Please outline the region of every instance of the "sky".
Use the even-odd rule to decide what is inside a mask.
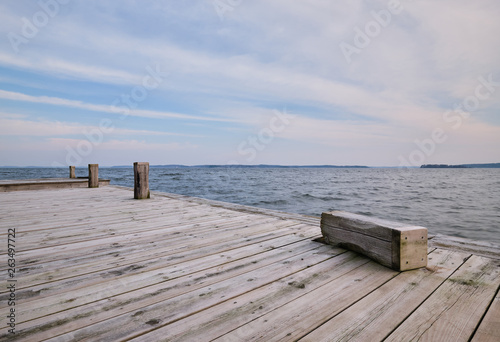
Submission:
[[[500,2],[496,0],[393,0],[385,1],[271,0],[189,0],[165,1],[53,0],[25,1],[4,0],[0,7],[0,166],[83,166],[92,162],[103,166],[130,165],[138,160],[154,164],[246,164],[412,166],[435,163],[455,164],[500,162]]]

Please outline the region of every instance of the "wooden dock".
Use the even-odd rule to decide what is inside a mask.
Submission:
[[[486,242],[476,243],[439,236],[429,240],[428,267],[404,272],[394,271],[355,253],[316,241],[321,235],[318,218],[163,193],[153,192],[150,199],[134,200],[133,189],[114,186],[95,188],[73,188],[52,190],[0,192],[0,221],[2,241],[2,285],[0,297],[1,341],[297,341],[500,341],[500,252],[498,246]],[[15,229],[15,276],[8,278],[7,243],[9,229]],[[15,308],[15,334],[9,333],[9,313]],[[14,292],[15,306],[8,306]],[[6,290],[14,282],[15,291]]]
[[[0,180],[0,192],[28,190],[59,189],[68,188],[84,188],[88,187],[88,177],[80,177],[78,178],[43,178],[39,179],[17,180]],[[105,186],[110,184],[110,180],[103,179],[99,179],[99,186]]]

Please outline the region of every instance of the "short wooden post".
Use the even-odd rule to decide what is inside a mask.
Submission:
[[[409,270],[427,266],[427,228],[405,224],[339,211],[321,213],[321,231],[327,243],[340,246],[368,256],[383,265],[399,271]]]
[[[76,166],[69,166],[69,174],[70,172],[69,178],[76,178],[75,167]]]
[[[88,172],[89,170],[88,177],[88,187],[91,188],[95,188],[99,187],[98,168],[98,164],[88,164]]]
[[[150,198],[149,183],[149,162],[134,162],[134,199],[145,199]]]

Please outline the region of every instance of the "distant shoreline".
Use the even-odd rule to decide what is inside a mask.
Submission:
[[[150,165],[150,168],[265,168],[340,168],[369,169],[384,168],[401,168],[403,169],[410,168],[414,169],[419,168],[454,168],[452,169],[461,168],[500,168],[500,163],[485,163],[481,164],[461,164],[457,165],[439,164],[426,164],[419,166],[410,167],[388,166],[374,166],[352,165],[271,165],[267,164],[249,165],[232,164],[228,165],[184,165],[178,164],[156,165]],[[65,167],[37,166],[0,166],[0,169],[5,168],[67,168]],[[118,165],[116,166],[99,166],[102,168],[132,168],[134,165]],[[78,168],[85,168],[88,166],[78,166]]]
[[[500,168],[500,163],[488,163],[486,164],[461,164],[457,165],[437,164],[425,164],[420,167],[423,168]]]

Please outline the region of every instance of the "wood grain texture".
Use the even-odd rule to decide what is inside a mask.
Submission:
[[[245,293],[256,287],[260,287],[280,279],[282,275],[290,275],[329,258],[333,255],[326,252],[331,249],[321,246],[319,251],[325,251],[319,254],[317,250],[313,250],[293,256],[279,262],[248,272],[236,276],[213,284],[209,284],[189,292],[178,295],[172,298],[165,298],[157,303],[142,307],[139,314],[130,312],[70,333],[53,340],[73,340],[91,334],[95,338],[105,341],[114,341],[142,335],[154,330],[159,327],[189,316],[201,310],[205,310],[218,303]],[[155,322],[155,324],[147,324],[147,322]]]
[[[52,178],[50,179],[40,179],[18,180],[13,181],[11,180],[0,180],[0,192],[28,191],[29,190],[57,190],[69,188],[84,188],[88,187],[88,179],[74,178],[76,179],[64,178],[59,179],[57,178]],[[99,185],[102,186],[109,185],[111,180],[99,179]]]
[[[149,163],[145,162],[136,162],[132,165],[134,165],[134,199],[146,199],[150,198],[149,181]]]
[[[91,188],[95,188],[99,187],[98,168],[98,164],[88,164],[88,187]]]
[[[306,294],[352,271],[362,265],[366,264],[369,260],[353,253],[347,252],[335,256],[321,263],[314,265],[294,274],[267,285],[260,287],[191,316],[187,319],[181,320],[165,326],[150,333],[139,337],[133,341],[156,341],[162,339],[169,341],[203,341],[215,339],[232,331],[235,327],[242,326],[277,309],[282,306],[293,301]],[[238,333],[238,338],[246,339],[248,332],[244,329]]]
[[[321,218],[321,231],[327,243],[338,245],[365,255],[385,266],[401,272],[427,266],[427,229],[419,226],[412,226],[400,223],[340,211],[324,212]]]
[[[472,342],[496,342],[500,341],[500,293],[497,289],[497,294],[494,299],[485,316],[479,327],[473,337]]]
[[[466,252],[477,255],[489,258],[500,260],[500,244],[494,242],[488,241],[478,241],[464,238],[448,236],[437,234],[429,240],[429,245],[435,247],[454,250]]]
[[[500,268],[495,260],[480,257],[472,256],[449,278],[415,311],[389,336],[386,341],[408,341],[412,340],[427,341],[467,341],[471,338],[483,315],[495,295],[500,283]]]
[[[107,281],[80,288],[34,302],[45,313],[53,312],[50,316],[37,314],[41,318],[28,321],[23,327],[28,331],[44,330],[43,338],[50,338],[56,332],[65,332],[72,335],[71,331],[88,326],[86,317],[92,316],[95,323],[108,320],[120,315],[119,321],[123,321],[138,310],[144,311],[146,307],[153,305],[157,306],[166,301],[170,303],[175,301],[177,297],[199,289],[216,288],[218,283],[247,273],[255,270],[259,270],[283,260],[290,258],[290,247],[283,246],[274,248],[270,248],[273,242],[263,244],[261,249],[256,250],[254,246],[245,247],[233,252],[224,252],[193,260],[172,262],[161,269],[151,270],[136,274],[132,268],[122,274],[111,274],[106,277]],[[319,247],[303,245],[293,251],[300,255]],[[104,323],[99,333],[97,327],[92,327],[94,335],[109,336]],[[171,307],[170,313],[188,314],[188,310],[175,310]],[[50,326],[52,321],[63,321],[56,327]],[[66,306],[71,308],[61,312]],[[78,335],[86,335],[81,330]],[[204,296],[198,296],[200,302]],[[222,259],[225,263],[220,265]],[[100,293],[95,291],[101,289]],[[127,313],[131,315],[122,316]]]
[[[313,330],[331,318],[371,292],[398,274],[398,273],[371,261],[320,287],[308,293],[285,305],[262,316],[215,340],[216,341],[266,341],[295,340],[303,336],[304,332]]]
[[[417,308],[425,301],[427,297],[449,277],[470,255],[457,252],[442,250],[435,250],[429,256],[429,265],[425,268],[404,272],[400,274],[364,298],[304,337],[301,341],[381,341],[395,329]]]
[[[428,268],[401,273],[382,266],[359,254],[315,241],[320,236],[319,218],[159,192],[147,201],[133,201],[133,189],[115,186],[90,189],[77,188],[0,193],[0,236],[6,239],[8,228],[16,228],[16,341],[81,341],[112,340],[156,341],[257,340],[263,341],[304,339],[337,327],[333,322],[344,322],[342,336],[349,338],[372,336],[376,340],[392,332],[396,340],[407,320],[425,326],[429,321],[420,319],[431,317],[432,329],[437,329],[432,337],[443,335],[441,318],[447,313],[446,320],[460,325],[469,334],[477,328],[475,341],[496,338],[498,299],[494,299],[498,286],[496,274],[500,268],[498,260],[473,257],[464,262],[471,254],[432,247],[430,251]],[[8,309],[6,288],[0,290],[0,313]],[[0,341],[12,341],[2,318],[0,329]],[[6,273],[7,265],[1,263],[0,271]],[[0,253],[6,254],[6,245],[0,246]],[[464,323],[464,314],[471,319]]]

